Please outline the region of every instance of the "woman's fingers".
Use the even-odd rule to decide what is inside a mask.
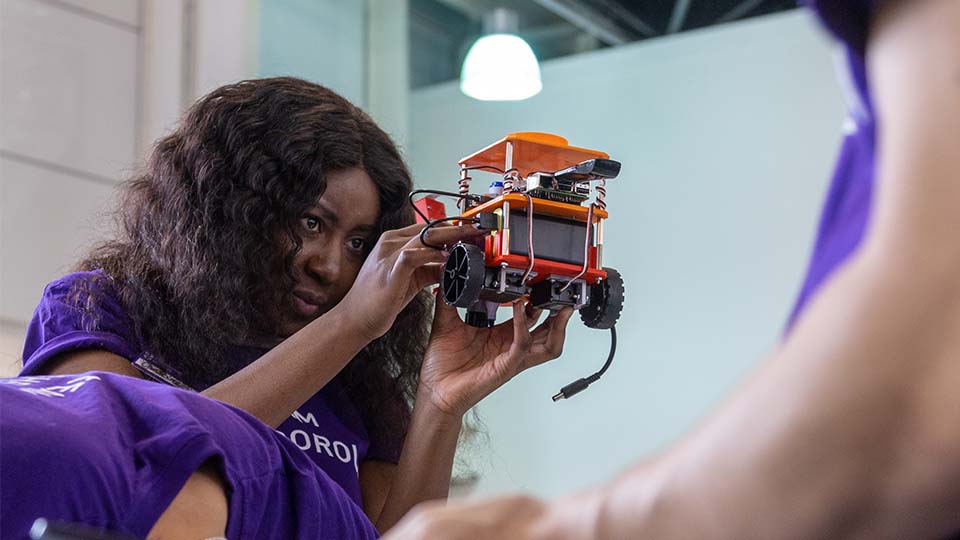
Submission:
[[[432,285],[439,284],[442,278],[443,266],[441,261],[436,263],[429,263],[414,270],[413,279],[411,290],[415,292]]]
[[[472,226],[438,226],[430,228],[424,236],[424,240],[429,244],[435,246],[449,246],[461,240],[475,239],[480,237],[487,233]],[[419,232],[409,241],[419,246],[423,246],[420,240]]]
[[[423,227],[417,228],[407,228],[411,231],[417,231],[417,233],[407,237],[405,243],[397,247],[395,269],[413,276],[413,285],[418,290],[430,285],[438,283],[441,278],[442,265],[446,262],[449,253],[437,249],[425,246],[420,241],[419,232]],[[449,245],[459,240],[475,238],[485,233],[469,226],[448,226],[433,228],[425,235],[429,244],[436,245]],[[400,242],[404,237],[397,237],[392,242]]]
[[[430,245],[448,245],[467,238],[476,238],[485,234],[485,232],[471,225],[454,225],[447,223],[440,223],[430,228],[423,237]],[[403,246],[416,244],[417,247],[425,247],[420,241],[420,233],[427,226],[423,224],[416,224],[402,228],[386,231],[381,237],[380,243],[396,248]]]
[[[512,327],[513,325],[513,339],[507,355],[507,362],[508,366],[506,370],[511,377],[524,370],[528,362],[532,340],[528,325],[526,311],[527,299],[521,299],[514,302],[512,306],[513,310]]]
[[[532,340],[530,332],[530,326],[528,322],[528,318],[527,309],[529,301],[525,299],[522,299],[514,302],[512,306],[513,310],[513,325],[514,335],[513,344],[523,347],[524,352],[528,349]]]
[[[433,331],[438,332],[462,323],[456,307],[448,305],[441,296],[439,287],[436,292],[436,299],[435,314],[433,324]]]
[[[401,250],[397,255],[393,269],[395,272],[399,272],[403,275],[412,275],[419,269],[429,264],[437,265],[442,264],[446,259],[447,255],[441,251],[435,249],[424,247],[414,247]],[[431,272],[436,275],[438,273],[434,268]]]
[[[532,356],[533,365],[538,365],[550,360],[557,358],[562,354],[568,323],[574,312],[573,308],[565,307],[549,318],[530,333],[533,339],[534,349]]]
[[[527,303],[525,313],[527,320],[527,328],[530,329],[538,323],[543,311],[542,309],[536,308],[531,303]]]

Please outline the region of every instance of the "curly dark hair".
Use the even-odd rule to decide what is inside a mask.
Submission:
[[[331,90],[304,80],[287,77],[244,81],[219,88],[192,105],[175,131],[158,141],[143,171],[124,184],[117,238],[97,247],[78,267],[82,270],[102,269],[111,278],[144,346],[193,387],[205,387],[224,379],[244,366],[229,355],[231,347],[277,335],[277,317],[270,311],[293,287],[292,261],[303,244],[295,226],[303,214],[324,192],[328,172],[361,167],[376,184],[381,209],[377,234],[415,222],[406,196],[412,188],[412,179],[395,145],[368,115]],[[404,309],[389,332],[369,345],[342,373],[348,393],[369,422],[401,438],[405,433],[428,334],[429,294],[421,293]],[[277,240],[286,236],[291,247],[286,254],[277,248]]]

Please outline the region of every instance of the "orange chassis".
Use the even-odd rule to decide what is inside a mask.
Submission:
[[[472,218],[482,212],[492,212],[500,214],[502,222],[502,228],[486,237],[484,248],[485,260],[488,267],[506,266],[510,268],[525,269],[529,267],[530,260],[527,255],[510,254],[510,211],[516,209],[526,209],[529,202],[525,194],[511,193],[500,196],[469,209],[462,213],[462,218]],[[607,277],[607,273],[602,267],[602,221],[609,216],[605,210],[594,209],[592,219],[596,226],[595,245],[589,247],[587,270],[581,278],[591,285]],[[534,263],[529,284],[535,284],[553,275],[575,277],[583,270],[582,266],[537,257],[534,251]],[[535,215],[547,215],[587,222],[589,208],[542,199],[532,198]]]

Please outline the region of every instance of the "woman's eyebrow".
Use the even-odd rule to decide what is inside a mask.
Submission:
[[[339,225],[340,221],[339,216],[328,208],[322,203],[319,202],[313,205],[313,209],[317,211],[322,219],[326,222],[328,226],[335,226]]]
[[[353,232],[356,232],[366,234],[371,234],[376,231],[377,227],[374,225],[362,224],[364,225],[358,225],[353,228]]]
[[[326,222],[328,226],[334,227],[338,227],[341,225],[341,221],[340,217],[321,202],[319,202],[312,207],[320,214],[320,217]],[[377,230],[376,224],[361,224],[353,227],[350,231],[365,234],[371,234]]]

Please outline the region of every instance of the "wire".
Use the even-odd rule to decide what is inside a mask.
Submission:
[[[457,221],[461,221],[473,223],[478,223],[480,219],[474,218],[464,218],[460,216],[447,217],[435,220],[432,220],[421,211],[416,205],[413,199],[414,196],[420,194],[428,194],[454,197],[463,200],[467,199],[480,200],[478,196],[466,194],[466,195],[445,191],[426,189],[412,190],[408,195],[408,200],[415,211],[427,224],[420,232],[419,237],[420,241],[424,246],[440,250],[445,249],[445,246],[440,246],[428,243],[425,238],[426,234],[430,229],[443,222]]]
[[[590,248],[593,226],[593,216],[594,204],[591,204],[588,209],[587,224],[584,247],[584,261],[582,269],[573,279],[569,280],[565,286],[561,289],[561,293],[565,292],[574,282],[578,280],[587,272],[589,263],[589,248]]]
[[[617,337],[615,327],[610,327],[611,337],[611,344],[607,359],[600,370],[585,378],[579,379],[565,386],[555,395],[551,398],[555,402],[564,399],[568,399],[587,388],[591,384],[597,381],[609,368],[615,355],[617,342]]]
[[[422,211],[417,207],[413,198],[415,195],[422,194],[430,194],[454,197],[460,199],[471,199],[477,201],[481,199],[475,195],[464,195],[452,192],[427,189],[412,190],[408,195],[408,200],[416,213],[427,223],[431,221],[428,216],[424,215]]]
[[[435,249],[440,250],[446,249],[446,246],[440,246],[428,243],[425,238],[427,232],[432,228],[444,222],[456,221],[460,221],[472,223],[479,223],[479,218],[465,218],[461,216],[455,216],[453,217],[448,217],[435,220],[429,221],[425,227],[420,231],[419,236],[420,241],[424,246]]]
[[[528,222],[528,251],[529,265],[520,282],[521,284],[525,284],[534,267],[535,259],[534,250],[533,227],[534,223],[533,214],[533,197],[527,193],[524,193],[528,202],[527,212]]]
[[[601,369],[601,370],[590,376],[591,382],[594,382],[600,378],[609,368],[615,355],[617,342],[617,337],[615,327],[611,327],[611,344],[607,359]]]

